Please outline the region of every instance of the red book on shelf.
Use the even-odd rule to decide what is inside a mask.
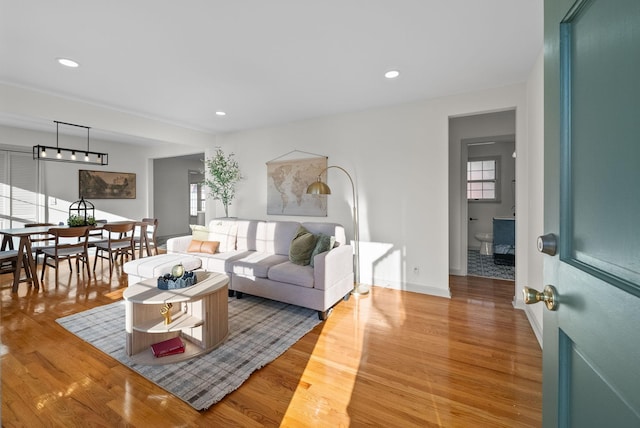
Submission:
[[[152,351],[155,357],[161,357],[185,352],[185,346],[182,340],[178,336],[152,345],[151,346]]]

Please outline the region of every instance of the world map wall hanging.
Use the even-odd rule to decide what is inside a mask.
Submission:
[[[293,151],[267,162],[267,215],[276,215],[327,216],[327,200],[326,195],[314,195],[305,193],[308,185],[316,181],[319,174],[327,168],[327,156],[313,155],[305,152]],[[326,182],[326,170],[322,175],[322,180]]]

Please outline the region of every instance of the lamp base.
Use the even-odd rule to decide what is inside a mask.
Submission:
[[[368,285],[364,284],[354,283],[354,287],[351,292],[351,295],[364,295],[369,293],[370,289]]]

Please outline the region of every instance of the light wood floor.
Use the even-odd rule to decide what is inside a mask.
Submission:
[[[451,277],[452,300],[374,286],[370,295],[341,302],[330,317],[271,364],[254,373],[248,381],[209,410],[199,412],[61,328],[54,319],[120,299],[127,280],[117,265],[112,280],[108,276],[108,266],[98,264],[97,279],[86,280],[65,268],[60,271],[60,282],[56,287],[53,272],[46,274],[44,288],[38,292],[21,283],[19,294],[10,293],[11,274],[0,275],[1,315],[2,425],[6,427],[165,426],[250,427],[254,426],[317,427],[377,426],[390,427],[534,427],[541,426],[541,350],[523,312],[512,308],[513,282],[465,277]]]

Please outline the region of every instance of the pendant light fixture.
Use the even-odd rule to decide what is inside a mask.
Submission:
[[[108,165],[108,153],[103,153],[90,151],[89,144],[89,133],[90,127],[65,122],[55,121],[56,125],[56,147],[39,145],[33,146],[33,159],[50,161],[67,162],[96,165]],[[59,147],[59,127],[61,124],[87,129],[87,146],[86,150],[81,149],[63,148]]]

